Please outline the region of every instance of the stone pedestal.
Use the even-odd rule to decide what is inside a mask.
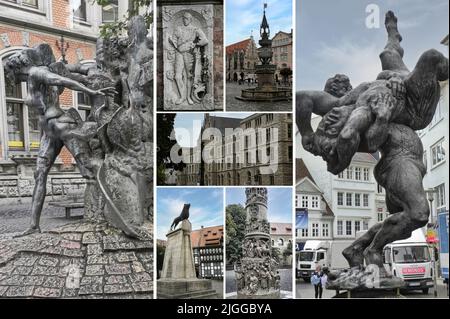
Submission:
[[[159,299],[206,299],[217,298],[217,294],[212,288],[212,284],[211,280],[199,279],[196,276],[190,235],[192,228],[191,223],[187,220],[183,220],[180,228],[170,232],[167,235],[167,244],[165,252],[162,273],[160,278],[157,283],[157,295]]]
[[[276,65],[257,65],[256,68],[256,74],[258,82],[258,89],[261,90],[265,89],[268,90],[273,90],[275,87],[274,75],[276,70]]]
[[[190,236],[191,232],[191,223],[187,220],[183,220],[180,228],[170,232],[167,235],[167,244],[165,252],[163,267],[161,277],[161,279],[196,279],[193,255]]]

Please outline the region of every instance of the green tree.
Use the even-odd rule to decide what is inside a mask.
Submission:
[[[242,244],[244,239],[245,233],[246,212],[243,206],[239,204],[233,204],[226,207],[226,230],[227,234],[226,239],[226,256],[227,264],[232,264],[237,261],[242,257]]]
[[[127,14],[124,20],[120,20],[116,22],[106,23],[100,26],[100,36],[106,38],[117,35],[121,34],[126,28],[128,20],[132,17],[137,15],[141,12],[145,21],[148,29],[153,21],[153,12],[148,9],[152,7],[153,0],[129,0],[129,7],[127,11]],[[92,1],[103,7],[111,4],[111,0],[94,0]]]
[[[172,133],[174,129],[174,123],[176,114],[172,113],[166,113],[162,114],[157,114],[157,163],[158,167],[157,172],[157,185],[165,185],[165,169],[171,168],[177,171],[181,171],[186,165],[182,162],[176,163],[171,162],[170,157],[170,152],[173,146],[177,143],[176,140],[171,138]]]
[[[288,82],[290,77],[291,77],[293,73],[292,69],[288,67],[285,67],[280,70],[280,74],[282,77],[284,83],[286,83]]]

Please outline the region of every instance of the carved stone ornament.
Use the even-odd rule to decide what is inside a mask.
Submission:
[[[163,43],[164,85],[164,110],[214,110],[214,104],[213,59],[213,5],[185,5],[181,6],[162,6]]]

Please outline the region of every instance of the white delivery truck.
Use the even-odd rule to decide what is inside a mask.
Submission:
[[[342,251],[351,244],[352,241],[343,240],[341,241],[332,241],[308,240],[301,251],[297,253],[296,274],[298,278],[302,278],[306,281],[309,281],[312,274],[318,266],[325,267],[332,269],[340,269],[347,268],[348,264],[342,255]]]
[[[410,238],[403,240],[396,241],[385,246],[383,253],[383,257],[385,269],[390,272],[395,276],[404,280],[407,285],[406,289],[413,290],[422,290],[423,294],[428,294],[429,289],[433,287],[433,267],[429,247],[422,229],[416,229]]]

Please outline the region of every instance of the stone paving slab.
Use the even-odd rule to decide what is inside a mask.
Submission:
[[[142,241],[129,238],[106,224],[96,224],[81,220],[77,222],[56,227],[49,231],[20,238],[4,237],[0,239],[0,298],[149,298],[153,298],[153,245],[151,240]]]

